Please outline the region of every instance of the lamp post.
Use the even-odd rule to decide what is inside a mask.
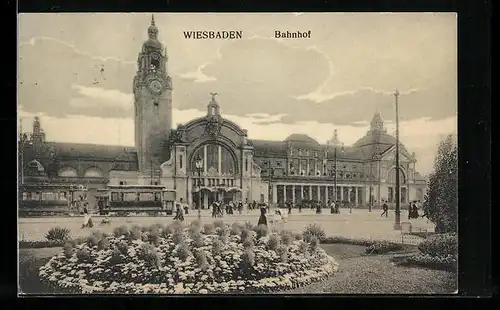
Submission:
[[[401,230],[400,215],[401,210],[400,209],[400,179],[399,146],[399,114],[398,99],[399,93],[397,90],[394,94],[395,98],[396,121],[396,155],[395,153],[396,167],[395,171],[396,173],[396,198],[395,219],[394,230]]]
[[[201,217],[201,171],[203,168],[203,162],[202,158],[198,155],[195,161],[195,164],[198,176],[197,184],[198,190],[198,218],[200,221]]]
[[[337,148],[335,145],[334,152],[334,189],[335,201],[337,201]],[[344,152],[344,147],[342,143],[341,152]]]

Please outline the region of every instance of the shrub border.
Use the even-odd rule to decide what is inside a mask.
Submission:
[[[408,256],[403,256],[405,257],[394,257],[390,258],[390,261],[395,264],[399,266],[406,267],[410,267],[425,268],[437,270],[441,270],[456,273],[458,272],[458,267],[457,262],[453,263],[435,263],[437,262],[430,263],[415,261],[408,261]]]

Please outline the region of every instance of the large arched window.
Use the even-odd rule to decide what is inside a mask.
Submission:
[[[233,174],[237,172],[237,166],[235,160],[232,155],[231,151],[225,146],[216,144],[207,144],[202,146],[197,150],[192,158],[193,160],[191,164],[191,171],[196,171],[196,159],[201,158],[204,164],[202,172],[207,171],[216,171],[222,174]]]
[[[65,167],[60,168],[58,172],[58,176],[63,177],[78,177],[77,172],[75,168],[69,166],[65,166]]]
[[[41,176],[45,175],[45,170],[42,164],[37,160],[31,160],[24,168],[25,172],[25,175],[32,176]]]
[[[394,167],[390,169],[388,173],[388,183],[392,184],[396,184],[396,168]],[[402,184],[406,183],[406,180],[405,175],[402,168],[399,169],[400,179],[400,184]]]
[[[86,178],[102,178],[103,176],[102,170],[96,167],[90,167],[85,171],[84,176]]]

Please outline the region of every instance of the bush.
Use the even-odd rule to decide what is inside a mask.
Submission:
[[[177,255],[181,261],[185,261],[189,256],[191,253],[189,249],[189,247],[186,243],[182,242],[183,243],[178,244],[177,249]]]
[[[241,241],[243,242],[247,239],[252,237],[252,235],[251,230],[250,230],[246,228],[241,231]]]
[[[108,238],[104,237],[99,240],[97,246],[99,250],[108,250],[110,247],[110,243]]]
[[[317,251],[319,249],[320,243],[320,239],[315,236],[311,236],[310,239],[309,243],[310,243],[311,250],[313,253]]]
[[[160,267],[160,261],[161,263],[160,257],[154,246],[150,244],[146,243],[142,244],[139,251],[138,252],[138,258],[142,259],[146,264],[147,266],[154,267]]]
[[[420,267],[432,269],[444,270],[457,273],[457,258],[454,256],[441,257],[433,256],[426,254],[419,253],[412,255],[406,256],[402,258],[391,258],[391,261],[398,265],[410,267]]]
[[[418,245],[418,249],[424,254],[427,254],[431,256],[441,257],[454,256],[458,255],[458,240],[457,235],[453,234],[437,234],[429,237],[423,241]]]
[[[300,241],[299,248],[299,252],[305,255],[307,255],[309,248],[309,244],[304,241]]]
[[[292,233],[293,238],[296,240],[303,240],[303,238],[302,234],[298,233]]]
[[[222,243],[226,243],[228,240],[228,230],[219,228],[216,228],[216,233],[218,237],[218,238]]]
[[[320,239],[321,243],[326,244],[347,244],[365,246],[369,246],[377,242],[376,240],[364,239],[355,239],[338,236],[333,236],[335,237],[328,237],[322,238]]]
[[[215,229],[214,225],[212,224],[205,224],[203,228],[204,234],[209,235],[214,233]]]
[[[259,239],[268,235],[268,227],[266,225],[262,224],[257,226],[254,226],[253,230],[257,233],[257,239]]]
[[[196,234],[200,233],[201,229],[201,227],[197,226],[190,226],[188,229],[189,236],[192,236]]]
[[[249,248],[245,250],[241,256],[241,268],[244,269],[248,269],[254,266],[255,262],[255,254],[253,250]]]
[[[427,217],[431,221],[436,225],[435,230],[438,233],[457,232],[458,210],[458,150],[456,140],[453,135],[448,135],[444,140],[440,142],[434,165],[434,171],[430,174],[428,184],[428,190],[424,198],[423,206],[423,210]]]
[[[73,255],[75,251],[74,246],[74,244],[68,242],[64,244],[63,251],[63,252],[66,257],[69,258]]]
[[[206,255],[204,251],[204,250],[199,249],[195,251],[194,250],[194,255],[198,268],[204,270],[208,268],[208,263]]]
[[[194,220],[190,223],[190,227],[195,227],[199,229],[197,230],[201,230],[201,221],[199,220]]]
[[[286,263],[288,260],[288,248],[286,245],[282,244],[283,245],[279,245],[276,250],[277,253],[280,257],[280,261],[284,263]]]
[[[113,229],[113,234],[116,238],[117,237],[123,236],[128,237],[130,233],[130,229],[127,226],[123,225],[118,227],[117,227]]]
[[[365,253],[370,255],[371,254],[385,254],[394,251],[398,251],[404,249],[404,245],[402,244],[394,243],[386,241],[377,241],[372,244],[366,248]]]
[[[303,234],[304,240],[308,239],[312,236],[314,236],[320,240],[326,237],[326,236],[325,232],[323,228],[317,224],[313,223],[315,224],[308,224],[305,228],[303,232]]]
[[[76,256],[78,260],[78,262],[84,263],[88,263],[92,262],[92,257],[90,251],[89,251],[86,249],[78,249],[76,252]]]
[[[65,242],[63,241],[47,241],[49,240],[41,241],[28,241],[22,240],[18,242],[19,248],[19,249],[34,248],[40,248],[59,247],[64,246]]]
[[[215,220],[213,224],[215,228],[219,228],[224,229],[226,227],[223,221],[224,220],[218,219],[220,220]]]
[[[245,226],[237,222],[234,222],[231,227],[230,234],[233,235],[240,235],[242,230],[246,227]]]
[[[177,245],[183,242],[184,242],[185,238],[184,234],[182,230],[175,230],[172,235],[172,241]]]
[[[70,230],[66,228],[58,227],[53,227],[55,228],[51,228],[45,236],[46,239],[50,241],[65,241],[70,239]]]
[[[130,230],[129,239],[132,240],[140,240],[142,237],[142,229],[138,226],[133,226]]]
[[[170,224],[166,227],[165,228],[165,236],[169,234],[173,234],[175,232],[179,231],[183,231],[183,226],[181,221],[177,220],[176,220]]]
[[[221,254],[222,250],[223,250],[223,246],[224,246],[222,241],[218,239],[215,239],[212,244],[212,252],[214,256]]]
[[[250,230],[252,229],[254,225],[249,221],[246,221],[244,225],[246,229]]]
[[[267,248],[270,250],[276,250],[280,244],[280,240],[278,235],[276,234],[272,234],[269,238],[269,239],[267,243]]]
[[[281,234],[281,240],[284,245],[289,246],[293,241],[293,237],[291,233],[287,231],[282,231]]]
[[[245,249],[252,248],[253,248],[254,244],[254,242],[253,238],[249,237],[247,238],[243,241],[243,246]]]
[[[148,233],[147,238],[148,238],[147,241],[156,246],[159,245],[160,241],[161,234],[159,230],[153,229]]]
[[[156,223],[149,226],[149,231],[151,232],[156,231],[161,232],[165,229],[165,225],[164,225],[160,223]]]
[[[192,243],[193,247],[197,248],[201,247],[205,245],[204,243],[203,236],[199,232],[195,234],[194,233],[191,237],[192,239]]]
[[[128,245],[126,241],[122,240],[116,244],[116,250],[120,251],[120,253],[125,254],[127,253],[128,249]]]
[[[115,248],[112,252],[111,256],[110,261],[111,264],[115,265],[119,264],[123,262],[122,252],[120,250],[116,249]]]

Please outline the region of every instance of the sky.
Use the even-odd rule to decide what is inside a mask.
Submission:
[[[349,146],[366,134],[373,114],[378,110],[384,118],[388,133],[395,134],[394,91],[399,90],[400,138],[409,151],[417,154],[417,170],[426,175],[432,170],[438,142],[446,135],[457,131],[457,22],[455,13],[409,13],[387,14],[376,13],[198,14],[156,14],[155,19],[160,39],[167,48],[169,73],[173,81],[173,114],[174,126],[205,114],[211,92],[216,92],[222,115],[248,130],[250,139],[282,140],[292,133],[305,133],[324,144],[337,128],[340,141]],[[18,117],[25,131],[29,131],[34,117],[39,116],[48,140],[54,141],[132,146],[134,142],[132,81],[137,69],[137,56],[146,37],[152,14],[121,13],[107,14],[19,14],[18,39]],[[242,30],[243,38],[239,40],[192,40],[184,38],[183,31],[218,30]],[[311,39],[274,39],[275,30],[284,31],[311,31]]]

